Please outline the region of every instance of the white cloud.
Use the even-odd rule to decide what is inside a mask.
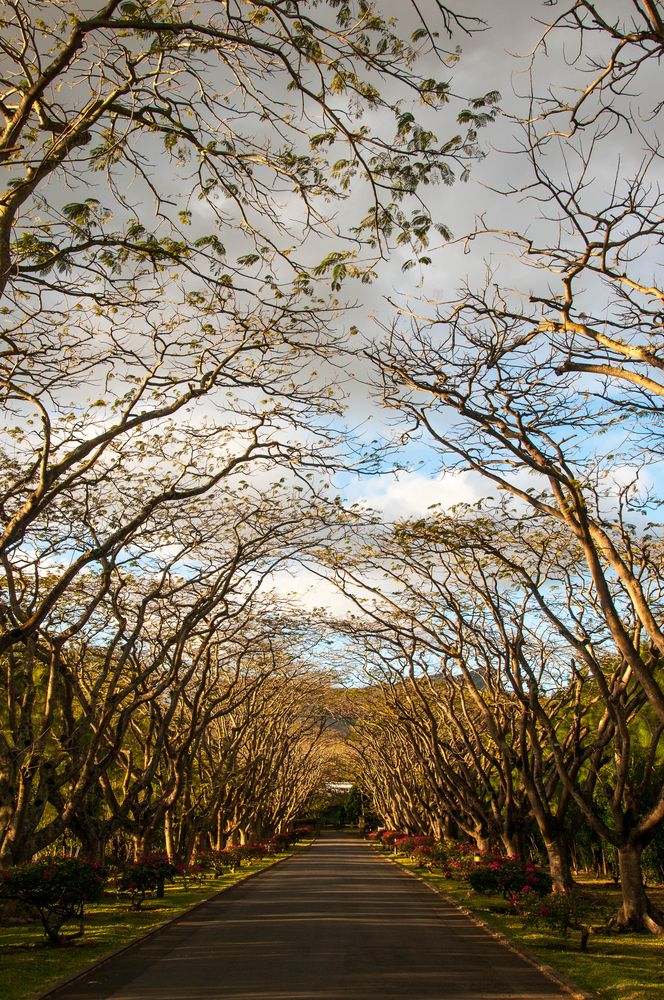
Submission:
[[[265,586],[280,598],[289,598],[306,612],[322,611],[333,616],[346,616],[357,611],[356,606],[329,581],[322,579],[303,567],[296,570],[278,571],[271,575]]]
[[[474,504],[482,498],[496,495],[485,478],[474,472],[443,472],[433,476],[412,472],[402,472],[392,476],[381,476],[371,481],[370,491],[359,498],[358,502],[379,511],[388,519],[424,516],[434,503],[447,510],[456,504],[465,503]]]

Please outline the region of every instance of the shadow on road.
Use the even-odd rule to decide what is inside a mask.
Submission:
[[[240,885],[54,995],[53,1000],[209,1000],[449,1000],[542,1000],[570,995],[422,885],[377,856],[356,836],[335,833],[324,836],[310,849],[256,879]]]

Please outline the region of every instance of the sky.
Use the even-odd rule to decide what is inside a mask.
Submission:
[[[481,285],[487,268],[496,269],[492,280],[525,293],[542,293],[548,285],[548,276],[526,267],[497,238],[487,237],[464,245],[460,237],[472,231],[480,218],[490,228],[518,229],[541,241],[557,227],[542,220],[550,208],[521,196],[504,197],[503,192],[530,184],[531,176],[527,161],[518,153],[523,134],[515,119],[528,115],[527,95],[531,86],[540,94],[557,85],[584,86],[589,77],[574,70],[575,38],[549,37],[546,60],[541,53],[533,68],[532,54],[547,25],[565,8],[565,4],[511,0],[491,4],[479,1],[462,5],[465,11],[487,19],[487,30],[458,40],[463,52],[453,73],[457,90],[477,93],[479,80],[484,88],[500,90],[502,116],[480,136],[487,156],[473,166],[467,182],[428,190],[434,215],[452,229],[455,241],[431,250],[432,265],[421,269],[401,270],[408,253],[398,251],[377,268],[377,280],[358,295],[358,306],[350,318],[367,338],[381,335],[379,326],[388,326],[398,308],[430,315],[437,301],[451,299],[461,284]],[[478,473],[441,471],[439,458],[421,443],[396,454],[396,462],[406,468],[359,481],[342,475],[337,482],[346,498],[377,510],[387,520],[424,516],[433,504],[447,508],[459,503],[474,503],[492,491]],[[641,91],[632,89],[622,103],[643,126],[640,135],[628,121],[621,124],[592,159],[583,196],[586,206],[605,206],[614,184],[635,173],[647,150],[647,142],[656,132],[656,123],[649,120],[653,96],[659,92],[658,65],[640,78]],[[388,416],[379,410],[367,384],[369,373],[356,362],[348,385],[348,420],[370,439],[382,433],[392,434]],[[630,462],[630,444],[619,425],[597,442],[597,454],[620,448],[627,452],[604,485],[618,488],[635,475],[636,464]],[[339,612],[349,609],[345,599],[317,580],[307,587],[306,572],[298,571],[295,582],[309,608],[325,604]],[[551,173],[581,172],[580,162],[572,157],[565,164],[553,145],[545,158]],[[664,477],[655,464],[639,473],[642,489],[661,493]],[[624,13],[630,5],[618,0],[606,0],[598,6],[607,18]],[[663,260],[649,250],[641,265],[646,282]],[[597,293],[589,283],[586,291],[589,307],[601,311],[603,304],[593,298]],[[653,184],[663,180],[661,168],[652,171]],[[578,149],[588,149],[580,139]],[[432,127],[442,124],[433,118]]]
[[[530,179],[524,157],[517,155],[520,132],[514,119],[526,113],[531,54],[546,25],[564,9],[564,4],[543,0],[501,0],[500,4],[481,0],[459,0],[464,13],[486,18],[487,28],[470,36],[458,35],[448,44],[461,47],[460,60],[449,70],[456,91],[468,95],[500,90],[502,113],[497,122],[480,134],[486,157],[472,166],[468,182],[427,188],[424,194],[436,219],[449,227],[455,238],[449,245],[430,247],[431,265],[403,271],[411,251],[398,248],[376,266],[376,278],[371,284],[349,283],[342,292],[355,305],[335,320],[335,332],[345,335],[352,324],[366,341],[381,335],[379,324],[389,325],[399,307],[430,312],[437,301],[452,298],[462,282],[482,282],[486,267],[498,267],[496,281],[531,292],[543,278],[531,270],[525,278],[523,264],[508,253],[497,239],[474,240],[469,249],[462,239],[483,219],[489,227],[523,228],[539,237],[546,229],[532,203],[523,198],[502,196],[507,187],[519,188]],[[401,470],[360,480],[350,475],[339,476],[333,485],[348,500],[376,508],[387,518],[422,516],[432,504],[472,503],[488,492],[483,480],[474,473],[442,473],[438,459],[421,444],[389,456]],[[346,422],[366,441],[395,434],[389,418],[370,391],[368,368],[356,357],[346,371],[341,390],[347,395]],[[601,199],[609,188],[618,163],[623,173],[631,171],[642,155],[642,138],[622,131],[615,135],[608,147],[610,154],[594,163],[590,196]],[[535,89],[572,81],[573,37],[566,50],[553,38],[549,42],[547,59],[536,62]],[[215,210],[237,210],[214,195],[210,202],[191,200],[194,237]],[[342,229],[356,221],[356,213],[367,192],[358,184],[347,203],[339,208],[338,223]],[[444,112],[426,112],[432,129],[443,139],[454,131],[455,122]],[[292,197],[282,197],[283,219],[292,222],[295,237],[300,219],[298,202]],[[105,174],[88,174],[91,193],[104,197]],[[602,0],[601,9],[609,15],[629,7],[625,0]],[[380,8],[403,16],[404,5],[391,0]],[[139,184],[122,192],[130,199],[142,197]],[[646,78],[643,93],[656,93],[656,85]],[[155,163],[166,184],[166,170],[156,158]],[[630,99],[635,112],[642,100],[638,95]],[[306,249],[311,256],[322,248],[318,243]],[[431,62],[431,76],[440,74],[440,66]],[[240,252],[232,243],[233,234],[229,234],[229,251]],[[72,173],[68,182],[77,185]],[[169,306],[158,303],[165,313]]]

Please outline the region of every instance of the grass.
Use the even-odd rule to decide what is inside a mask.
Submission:
[[[293,853],[289,851],[251,864],[234,873],[206,881],[199,887],[166,886],[164,898],[145,900],[142,911],[132,912],[126,899],[118,902],[114,892],[107,893],[103,902],[86,906],[85,936],[71,945],[55,948],[46,944],[40,924],[31,922],[0,927],[0,964],[2,980],[1,1000],[27,1000],[63,979],[73,975],[152,929],[167,922],[197,903],[209,898]]]
[[[572,931],[568,939],[544,928],[527,927],[510,911],[507,903],[500,896],[481,896],[472,892],[467,883],[424,871],[404,857],[392,858],[412,871],[490,926],[502,933],[521,949],[550,967],[585,991],[603,1000],[660,1000],[664,994],[664,939],[647,934],[608,932],[591,935],[588,953],[579,951],[579,933]],[[601,883],[592,883],[593,891],[605,894],[617,911],[620,901],[620,891]],[[664,888],[648,890],[654,901],[664,909]]]

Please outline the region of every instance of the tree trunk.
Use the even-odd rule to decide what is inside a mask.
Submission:
[[[478,852],[483,854],[491,852],[491,844],[490,837],[482,833],[476,832],[473,836]]]
[[[553,893],[561,893],[572,887],[573,882],[570,859],[570,855],[566,838],[564,834],[557,837],[545,840],[545,847],[547,854],[549,869],[552,880]]]
[[[176,851],[173,840],[172,817],[169,809],[165,814],[164,819],[164,834],[165,846],[168,859],[171,863],[174,861],[176,855]]]
[[[619,850],[619,863],[623,904],[615,919],[615,923],[622,929],[636,931],[647,930],[655,934],[664,934],[664,914],[651,903],[645,890],[641,865],[642,848],[634,845],[629,845]]]
[[[103,865],[105,858],[105,838],[101,835],[91,834],[85,837],[81,837],[81,845],[80,856],[96,864]]]
[[[506,854],[511,857],[523,857],[524,852],[522,838],[517,834],[509,834],[505,833],[500,836],[501,843]]]
[[[133,836],[134,854],[134,860],[137,861],[142,857],[150,853],[152,838],[152,831],[150,830]]]

